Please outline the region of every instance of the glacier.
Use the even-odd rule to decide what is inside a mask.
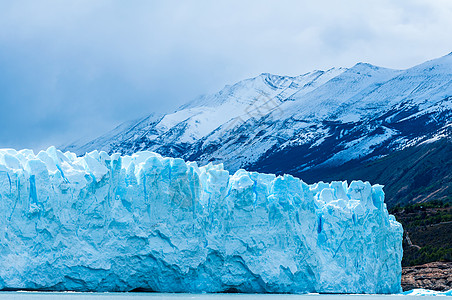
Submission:
[[[240,170],[231,175],[221,164],[202,166],[176,158],[167,158],[147,150],[124,156],[95,150],[80,157],[51,147],[36,154],[31,150],[0,149],[0,289],[99,291],[211,292],[326,293],[401,293],[402,227],[386,209],[382,186],[359,181],[308,184],[290,175],[278,176]]]

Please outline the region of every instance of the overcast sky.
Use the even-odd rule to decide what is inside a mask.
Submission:
[[[290,1],[119,1],[0,0],[0,147],[41,149],[53,144],[58,146],[83,137],[97,137],[121,123],[154,112],[171,112],[180,105],[202,94],[216,92],[224,86],[265,72],[283,75],[299,75],[315,69],[327,69],[334,66],[349,67],[360,61],[391,68],[407,68],[427,60],[445,55],[452,51],[452,0]]]

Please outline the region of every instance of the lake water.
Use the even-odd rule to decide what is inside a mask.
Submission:
[[[435,296],[417,296],[395,295],[329,295],[309,294],[305,295],[257,294],[174,294],[152,293],[76,293],[70,292],[66,293],[36,292],[0,292],[0,300],[6,299],[9,300],[55,300],[59,299],[76,300],[105,300],[109,299],[118,300],[162,300],[166,299],[173,300],[183,300],[187,299],[196,300],[236,300],[240,299],[249,300],[331,300],[335,299],[342,300],[350,299],[355,300],[379,300],[398,299],[402,300],[415,299],[427,300],[428,299],[439,299]],[[448,297],[446,299],[452,298]]]

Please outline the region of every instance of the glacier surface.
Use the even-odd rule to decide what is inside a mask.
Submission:
[[[308,184],[290,175],[278,176],[240,170],[231,175],[220,165],[199,166],[193,162],[164,157],[152,152],[138,152],[129,156],[93,151],[81,157],[52,147],[35,155],[31,150],[0,149],[0,289],[25,289],[99,291],[128,291],[136,289],[163,292],[252,292],[295,293],[315,292],[326,293],[401,293],[402,226],[387,212],[382,186],[357,181]]]
[[[424,289],[414,289],[412,290],[406,291],[401,293],[402,295],[411,296],[452,296],[452,288],[451,290],[443,291],[439,291]]]

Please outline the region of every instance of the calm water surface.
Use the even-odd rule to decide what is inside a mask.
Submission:
[[[415,299],[419,300],[440,299],[444,297],[426,296],[413,296],[391,295],[320,295],[316,294],[300,295],[262,294],[174,294],[152,293],[71,293],[29,292],[0,292],[0,299],[17,300],[55,300],[59,299],[76,300],[104,300],[108,299],[119,300],[161,300],[165,299],[174,300],[196,299],[203,300],[236,300],[240,299],[249,300],[331,300],[335,299],[342,300],[350,299],[355,300],[380,300],[397,299],[404,300]],[[452,299],[452,297],[447,297],[443,299]]]

